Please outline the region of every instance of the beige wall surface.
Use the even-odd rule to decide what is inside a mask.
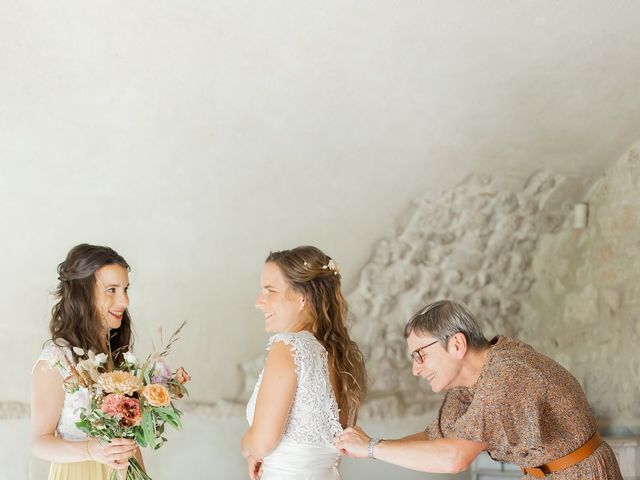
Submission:
[[[28,372],[45,337],[56,267],[70,247],[82,241],[112,245],[132,263],[131,309],[143,352],[160,324],[168,331],[184,319],[190,322],[175,356],[194,370],[193,398],[202,402],[236,395],[240,387],[234,365],[261,352],[266,339],[253,304],[261,262],[268,251],[308,243],[317,244],[341,262],[347,287],[352,288],[376,241],[394,229],[399,214],[419,195],[453,187],[472,171],[499,172],[521,178],[544,166],[573,177],[590,178],[601,173],[636,138],[640,123],[640,66],[628,55],[640,49],[638,2],[538,2],[524,5],[502,0],[487,8],[476,2],[324,2],[314,7],[289,0],[271,4],[253,1],[190,2],[188,6],[167,2],[31,2],[4,0],[0,4],[0,106],[0,205],[3,217],[0,249],[7,253],[0,299],[5,318],[0,324],[0,356],[18,366],[5,376],[0,400],[27,401]]]
[[[360,295],[371,286],[379,304],[411,284],[391,268],[385,286],[366,280],[376,261],[391,253],[378,242],[404,233],[418,205],[440,206],[448,195],[459,200],[454,225],[473,227],[469,214],[482,206],[464,203],[480,191],[467,178],[473,171],[486,175],[499,198],[489,204],[511,220],[526,204],[509,211],[514,190],[544,208],[559,207],[550,220],[527,225],[526,239],[536,238],[535,252],[525,243],[532,265],[508,272],[538,279],[518,294],[516,317],[513,303],[496,301],[491,287],[504,265],[492,262],[494,280],[458,268],[469,257],[424,251],[439,269],[431,290],[421,291],[420,301],[480,282],[499,313],[495,327],[512,328],[577,372],[608,427],[637,429],[637,412],[629,402],[638,391],[633,343],[637,338],[637,264],[626,260],[636,253],[636,205],[626,197],[637,192],[637,178],[615,162],[640,133],[640,65],[631,54],[640,50],[640,3],[587,1],[493,2],[386,1],[309,4],[285,0],[274,3],[251,0],[204,2],[44,2],[0,0],[0,213],[0,251],[4,252],[0,293],[0,362],[6,366],[0,388],[0,418],[18,418],[0,424],[9,431],[27,415],[30,370],[46,338],[57,266],[71,246],[83,242],[111,245],[132,264],[131,310],[137,334],[136,352],[147,353],[161,326],[166,334],[185,319],[189,323],[170,360],[185,365],[194,377],[191,400],[205,404],[242,397],[267,338],[253,304],[262,261],[269,251],[309,243],[320,246],[340,262],[357,321],[355,334],[370,353],[376,383],[369,412],[378,415],[426,414],[437,401],[407,376],[399,339],[390,336],[392,348],[377,351],[371,344],[383,330],[393,332],[418,299],[413,292],[388,304],[393,310],[377,310],[374,332],[363,329],[367,308]],[[561,234],[560,226],[576,201],[593,201],[591,230]],[[593,330],[603,342],[603,351],[594,345],[587,356],[563,336],[563,326],[574,325],[583,342]],[[538,170],[555,179],[552,199],[524,187]],[[612,358],[613,377],[586,373],[587,361],[603,365]],[[523,326],[523,319],[552,336],[556,343],[545,344]],[[606,170],[610,187],[586,192]],[[398,386],[381,374],[401,372]],[[602,391],[622,391],[612,403]],[[457,238],[472,250],[479,247],[461,235]],[[411,407],[411,399],[426,402],[424,407]],[[446,225],[436,237],[447,242]],[[396,387],[405,393],[392,400]]]

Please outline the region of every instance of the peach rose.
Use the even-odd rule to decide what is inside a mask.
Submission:
[[[157,407],[161,407],[168,406],[171,400],[169,393],[167,389],[164,385],[160,384],[149,384],[143,389],[142,393],[150,405]]]
[[[179,367],[176,372],[175,375],[176,379],[178,383],[183,384],[191,380],[190,376],[183,367]]]

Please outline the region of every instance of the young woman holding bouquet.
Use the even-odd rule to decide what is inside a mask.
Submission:
[[[335,437],[346,427],[354,424],[360,404],[365,395],[366,379],[363,355],[349,336],[346,321],[348,307],[341,290],[338,266],[332,259],[315,247],[305,246],[273,253],[267,257],[261,276],[261,290],[256,300],[256,307],[265,313],[265,329],[274,334],[269,341],[266,361],[246,410],[250,426],[241,442],[242,453],[247,460],[249,477],[253,480],[291,480],[303,478],[310,480],[339,480],[339,453],[334,444]]]
[[[129,439],[113,439],[109,444],[102,444],[95,438],[89,438],[75,426],[80,417],[80,409],[89,407],[90,399],[86,389],[80,388],[72,394],[63,390],[63,382],[71,373],[71,366],[76,365],[81,354],[90,351],[105,360],[110,370],[115,362],[119,363],[132,342],[131,321],[128,311],[128,276],[129,266],[123,257],[109,247],[82,244],[71,249],[66,258],[58,267],[59,283],[56,292],[57,303],[53,306],[50,324],[51,338],[45,346],[33,370],[31,396],[32,447],[33,455],[52,462],[48,480],[107,480],[114,469],[124,473],[127,469],[129,457],[135,456],[142,465],[140,453],[134,441]]]

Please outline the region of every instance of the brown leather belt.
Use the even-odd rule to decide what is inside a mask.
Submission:
[[[583,445],[571,453],[558,459],[549,462],[538,467],[526,467],[522,468],[522,472],[536,477],[543,478],[550,473],[558,471],[574,465],[585,459],[595,451],[602,443],[599,433],[597,432]]]

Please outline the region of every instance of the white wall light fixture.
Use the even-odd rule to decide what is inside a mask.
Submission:
[[[588,223],[588,203],[577,203],[574,207],[574,229],[582,229],[587,227]]]

